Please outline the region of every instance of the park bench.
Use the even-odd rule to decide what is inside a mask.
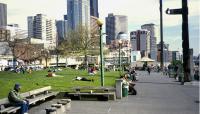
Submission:
[[[40,101],[44,101],[46,99],[50,97],[55,96],[59,93],[57,92],[50,92],[51,88],[51,86],[46,86],[48,87],[45,87],[29,91],[29,92],[22,93],[21,96],[28,99],[30,105],[32,105],[36,104],[36,102]],[[3,98],[5,99],[1,99],[0,102],[0,114],[4,114],[15,113],[21,108],[18,106],[12,106],[9,102],[7,98]]]
[[[96,87],[85,86],[81,87],[75,87],[71,89],[75,92],[71,92],[67,94],[70,96],[73,96],[78,97],[79,100],[81,100],[85,98],[97,97],[98,100],[116,100],[115,89],[116,88],[110,87]]]

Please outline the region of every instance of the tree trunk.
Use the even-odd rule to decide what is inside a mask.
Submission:
[[[46,69],[47,67],[47,56],[45,59],[46,65]]]
[[[85,66],[85,67],[88,71],[88,58],[86,53],[85,55],[85,59],[84,57],[85,62],[84,60]]]

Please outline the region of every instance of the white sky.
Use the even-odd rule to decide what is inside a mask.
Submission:
[[[110,13],[129,16],[128,17],[129,31],[132,31],[136,29],[140,29],[140,25],[147,23],[154,23],[159,26],[159,0],[99,0],[99,7],[100,19],[104,21],[105,21],[105,17]],[[0,0],[1,3],[6,3],[8,8],[8,23],[18,23],[22,28],[27,29],[27,16],[33,16],[38,13],[48,14],[47,15],[56,19],[63,19],[63,15],[67,13],[67,0]],[[181,24],[182,23],[182,19],[180,15],[175,16],[171,16],[167,15],[163,12],[163,21],[164,27],[176,26]],[[199,0],[188,0],[189,13],[189,17],[194,16],[200,16],[199,9],[200,4]],[[177,8],[181,8],[181,0],[163,0],[163,9],[164,11],[168,8],[174,9]],[[173,47],[174,43],[169,45]],[[195,26],[199,29],[199,25]]]

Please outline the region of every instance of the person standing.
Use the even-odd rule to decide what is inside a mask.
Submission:
[[[20,106],[21,107],[20,114],[28,114],[29,103],[27,99],[23,98],[19,93],[19,92],[21,88],[20,84],[15,84],[14,89],[10,91],[8,95],[8,99],[11,104],[15,106]]]

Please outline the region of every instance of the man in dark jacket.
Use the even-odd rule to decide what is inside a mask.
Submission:
[[[19,92],[21,88],[22,87],[18,84],[15,84],[14,89],[9,92],[8,97],[9,102],[13,105],[17,106],[21,106],[21,114],[29,114],[27,113],[28,111],[29,104],[28,100],[24,99],[19,93]]]

